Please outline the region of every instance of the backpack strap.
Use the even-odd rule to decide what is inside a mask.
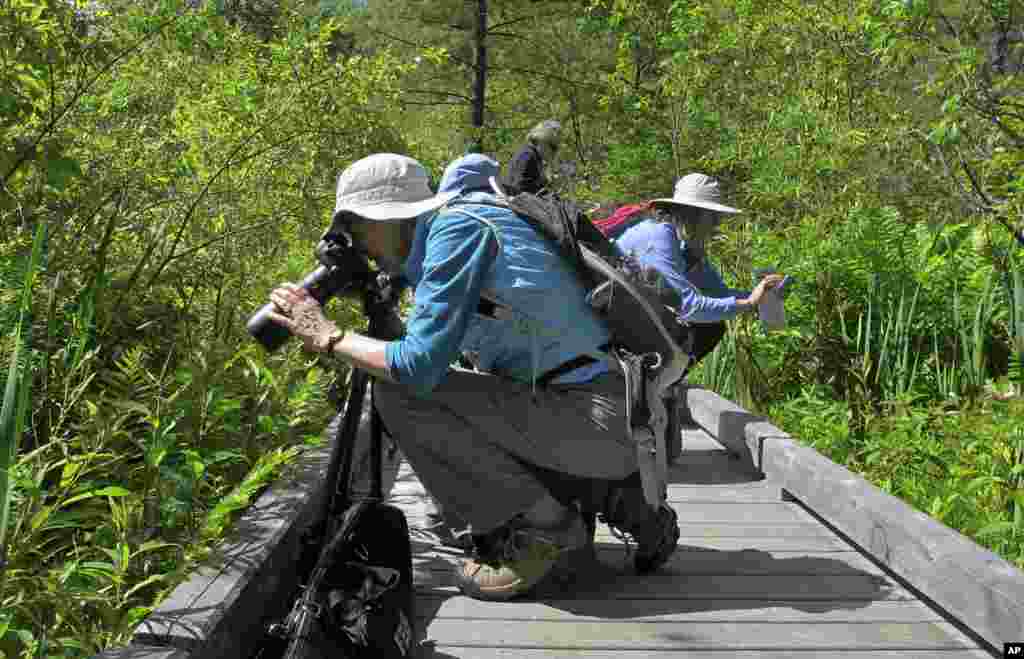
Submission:
[[[491,229],[494,236],[498,243],[499,250],[503,248],[503,243],[499,227],[490,219],[468,210],[460,205],[449,204],[445,209],[450,212],[455,212],[472,218],[482,223]],[[487,205],[485,204],[474,204],[477,205]]]

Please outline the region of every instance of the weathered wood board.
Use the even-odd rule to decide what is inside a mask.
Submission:
[[[781,500],[779,484],[763,480],[757,470],[735,459],[704,434],[690,430],[681,457],[671,471],[670,502],[679,515],[682,536],[679,550],[662,570],[650,576],[633,575],[625,548],[603,525],[598,525],[596,562],[584,568],[573,583],[546,584],[530,597],[505,603],[481,602],[462,596],[454,585],[453,572],[462,556],[454,550],[440,545],[429,533],[415,533],[415,565],[423,659],[475,658],[568,659],[638,659],[642,657],[843,657],[848,659],[975,658],[991,656],[958,628],[888,576],[875,562],[857,551],[796,503]],[[412,526],[425,524],[431,504],[409,468],[403,464],[396,481],[394,501],[407,510]]]

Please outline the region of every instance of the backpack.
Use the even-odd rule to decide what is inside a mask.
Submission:
[[[668,435],[674,428],[674,386],[685,377],[692,350],[692,333],[678,321],[676,314],[665,302],[659,290],[649,286],[638,263],[620,251],[611,240],[596,227],[573,202],[551,195],[540,196],[523,192],[507,196],[492,177],[491,183],[499,203],[513,211],[556,247],[586,289],[588,303],[604,322],[611,336],[607,352],[620,368],[626,381],[627,415],[626,435],[635,445],[646,500],[653,507],[659,507],[667,496]]]
[[[617,238],[627,229],[645,218],[646,212],[652,206],[648,203],[621,206],[613,213],[607,217],[591,221],[601,233],[611,239]]]

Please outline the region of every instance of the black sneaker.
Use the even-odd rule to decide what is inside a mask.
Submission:
[[[664,502],[659,508],[647,528],[638,535],[633,533],[639,545],[634,561],[635,570],[640,574],[646,574],[655,571],[665,563],[676,549],[680,534],[676,512]]]
[[[667,503],[663,503],[655,510],[647,503],[639,487],[614,488],[609,494],[602,517],[604,522],[610,527],[614,535],[624,540],[629,548],[630,539],[637,544],[634,566],[639,574],[651,573],[661,567],[675,551],[680,534],[677,515]]]

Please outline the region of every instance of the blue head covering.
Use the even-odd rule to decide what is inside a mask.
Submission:
[[[461,157],[451,162],[446,168],[439,183],[438,195],[454,191],[463,194],[477,190],[490,190],[489,177],[499,177],[500,167],[497,161],[485,155],[477,153],[473,153]]]

